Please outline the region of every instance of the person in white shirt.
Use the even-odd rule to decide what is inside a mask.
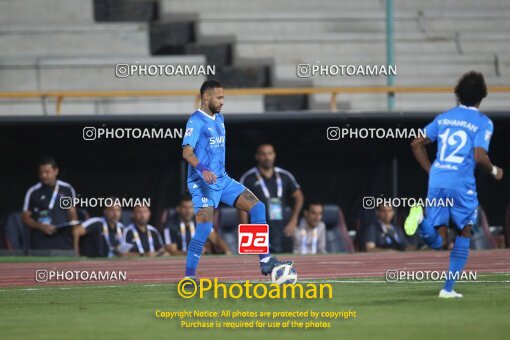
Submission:
[[[325,224],[322,220],[323,214],[323,207],[321,203],[314,201],[307,204],[303,214],[304,215],[295,231],[294,240],[294,254],[321,254],[326,253],[326,228]]]

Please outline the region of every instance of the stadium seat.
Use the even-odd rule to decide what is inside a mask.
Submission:
[[[505,242],[505,246],[508,248],[510,248],[510,202],[507,206],[505,216],[504,232]]]
[[[324,205],[323,221],[326,225],[327,234],[326,249],[329,252],[345,252],[350,253],[354,252],[354,245],[348,233],[343,213],[340,207],[336,205]]]
[[[239,223],[239,214],[236,208],[224,206],[218,210],[217,219],[218,222],[214,224],[219,227],[217,227],[218,231],[228,245],[230,249],[233,254],[238,254],[238,243],[237,230]]]
[[[360,251],[366,251],[365,246],[366,241],[365,240],[365,231],[367,227],[375,221],[377,217],[376,218],[375,210],[363,210],[358,211],[358,215],[355,221],[356,238],[357,250]]]
[[[126,226],[132,223],[132,211],[130,210],[122,209],[120,221],[124,226]]]
[[[168,220],[172,218],[175,213],[176,213],[175,208],[167,208],[163,210],[158,220],[157,221],[156,226],[159,230],[163,230],[164,227],[168,221]]]
[[[78,220],[81,221],[82,221],[86,220],[90,218],[90,214],[86,210],[82,208],[78,208],[77,211]]]
[[[478,213],[477,224],[476,228],[474,228],[471,239],[471,249],[492,249],[496,248],[496,242],[494,238],[489,229],[488,221],[485,213],[482,207],[480,205],[478,208]]]
[[[5,239],[6,249],[11,250],[18,250],[27,251],[29,247],[30,240],[28,228],[22,223],[21,218],[21,212],[13,212],[8,215],[1,229],[2,229]]]

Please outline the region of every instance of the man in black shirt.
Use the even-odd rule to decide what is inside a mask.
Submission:
[[[163,232],[166,251],[172,255],[183,255],[187,254],[187,249],[190,241],[194,235],[196,226],[194,220],[194,208],[190,195],[185,195],[177,207],[176,212],[167,222],[164,227]],[[231,252],[226,243],[217,232],[213,229],[209,235],[204,249],[204,253],[221,254],[226,254],[230,256]]]
[[[381,205],[376,209],[377,220],[368,226],[368,228],[365,233],[365,243],[366,251],[369,252],[383,250],[397,250],[404,251],[408,245],[406,238],[401,228],[393,225],[392,220],[395,213],[393,207],[385,205]]]
[[[275,167],[275,162],[276,154],[274,148],[271,144],[262,144],[258,146],[255,157],[257,162],[257,166],[249,170],[241,177],[240,182],[246,186],[257,197],[266,205],[266,219],[270,227],[270,250],[272,253],[293,252],[293,238],[298,221],[298,219],[304,200],[304,196],[299,185],[291,173],[281,168]],[[292,209],[292,213],[288,221],[285,221],[284,210],[287,205],[289,197],[295,201]],[[248,214],[241,211],[240,216],[241,223],[248,223]]]
[[[54,159],[50,158],[45,158],[39,164],[38,173],[40,182],[30,188],[25,195],[22,217],[22,221],[26,226],[30,228],[30,249],[73,249],[72,234],[71,236],[72,225],[77,223],[77,213],[74,207],[61,206],[61,198],[66,197],[73,199],[75,198],[75,189],[69,184],[57,179],[59,171],[58,167]]]
[[[124,225],[119,222],[122,210],[119,204],[104,208],[104,217],[94,217],[86,220],[76,227],[73,231],[73,241],[76,254],[89,257],[108,257],[121,256],[120,248],[124,241],[123,231]]]
[[[126,245],[131,246],[130,250],[123,255],[130,256],[142,256],[151,257],[160,256],[164,254],[163,242],[160,234],[156,228],[148,224],[151,214],[151,212],[149,208],[145,206],[136,206],[133,210],[133,223],[125,228],[124,235]]]

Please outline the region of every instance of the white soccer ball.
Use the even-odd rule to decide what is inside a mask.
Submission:
[[[276,267],[272,269],[271,276],[272,282],[280,285],[281,284],[295,284],[297,281],[297,273],[293,265],[285,264]]]

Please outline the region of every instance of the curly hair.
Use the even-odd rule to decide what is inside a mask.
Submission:
[[[455,88],[455,93],[459,101],[462,105],[469,106],[474,106],[479,104],[487,95],[487,88],[484,77],[481,73],[475,71],[471,71],[464,74],[459,80]]]

